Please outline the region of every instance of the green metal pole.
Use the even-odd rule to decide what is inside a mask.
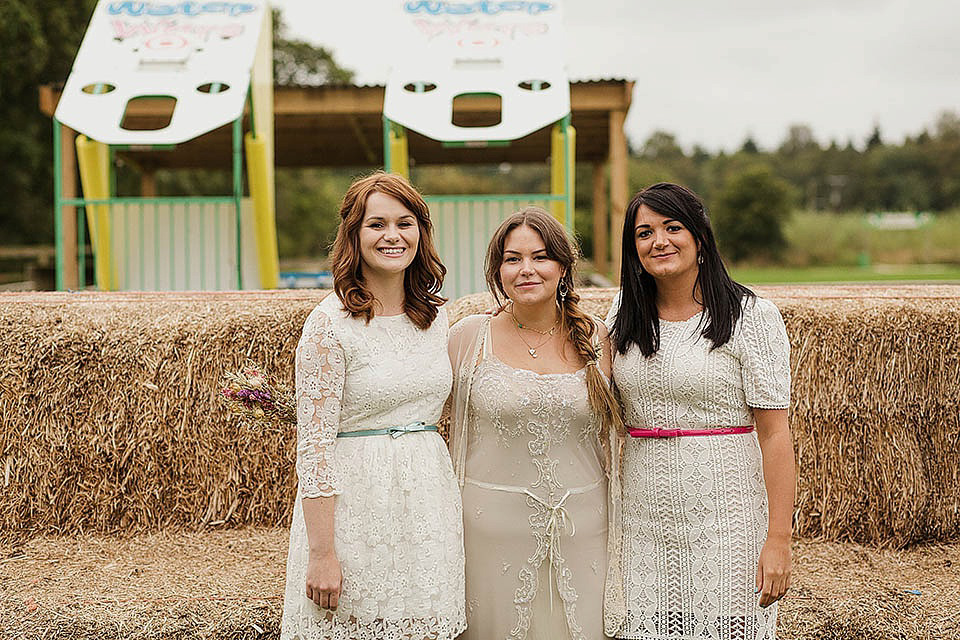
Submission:
[[[237,266],[236,281],[238,290],[243,289],[242,266],[242,240],[241,236],[242,230],[241,210],[242,202],[242,157],[241,153],[242,141],[242,115],[234,121],[233,128],[233,182],[235,209],[236,243],[236,254]]]
[[[55,284],[56,290],[60,291],[64,290],[64,270],[65,266],[64,255],[64,244],[62,224],[62,157],[60,124],[57,119],[53,117],[53,143],[55,194],[54,192],[55,208],[55,250],[56,254]]]

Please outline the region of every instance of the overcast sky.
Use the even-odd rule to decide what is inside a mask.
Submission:
[[[809,124],[820,143],[852,141],[860,147],[876,123],[887,141],[897,142],[932,125],[939,111],[960,109],[960,2],[945,0],[679,0],[668,2],[613,0],[566,0],[562,3],[566,33],[567,67],[572,80],[618,77],[637,81],[626,128],[632,142],[640,145],[653,130],[672,131],[687,150],[697,143],[711,150],[736,150],[749,134],[765,149],[778,146],[791,123]],[[391,51],[403,45],[390,37],[390,23],[376,17],[397,0],[272,0],[281,9],[293,35],[332,49],[340,64],[355,71],[360,84],[383,84],[387,79]]]

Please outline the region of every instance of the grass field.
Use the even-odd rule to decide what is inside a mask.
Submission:
[[[948,265],[938,264],[926,265],[898,264],[888,265],[879,264],[865,267],[840,265],[817,267],[731,267],[731,274],[735,280],[747,284],[833,283],[902,282],[920,283],[926,281],[941,283],[948,282],[960,282],[960,265]]]

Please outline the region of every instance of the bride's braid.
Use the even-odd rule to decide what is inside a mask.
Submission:
[[[600,418],[599,433],[600,442],[607,445],[609,431],[612,427],[618,434],[623,432],[623,422],[619,404],[600,370],[601,349],[597,334],[597,321],[581,310],[578,304],[580,297],[575,291],[573,283],[572,269],[568,269],[561,281],[566,287],[566,296],[557,296],[561,309],[561,321],[568,338],[580,356],[586,363],[586,379],[589,403],[595,414]]]

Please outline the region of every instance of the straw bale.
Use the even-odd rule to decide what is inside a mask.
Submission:
[[[218,396],[220,376],[250,358],[292,385],[295,348],[305,317],[326,292],[253,294],[54,294],[0,295],[0,475],[6,487],[0,500],[0,530],[37,532],[138,531],[172,525],[194,527],[247,524],[277,524],[288,520],[295,490],[293,429],[263,428],[226,415]]]
[[[288,521],[295,493],[294,436],[291,429],[257,427],[226,415],[217,397],[220,375],[250,358],[292,384],[294,350],[305,317],[326,292],[289,292],[174,294],[0,294],[0,497],[0,538],[25,538],[37,533],[128,532],[283,524]],[[791,420],[798,460],[799,487],[795,523],[798,534],[815,538],[894,546],[960,539],[960,384],[960,286],[763,287],[758,291],[781,306],[792,345],[793,399]],[[450,321],[490,307],[490,297],[479,294],[451,302]],[[584,309],[605,316],[614,290],[582,290]]]
[[[49,640],[106,640],[269,639],[278,638],[288,534],[284,528],[249,528],[195,533],[159,533],[130,537],[83,535],[72,537],[38,536],[18,546],[0,546],[0,638],[45,638]],[[922,546],[903,552],[805,540],[794,542],[794,585],[780,606],[778,636],[783,640],[860,640],[864,638],[894,638],[902,640],[960,640],[960,599],[955,588],[960,578],[960,545]]]

